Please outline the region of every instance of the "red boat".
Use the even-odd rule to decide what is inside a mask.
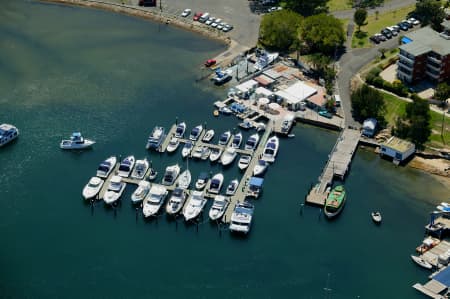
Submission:
[[[209,67],[214,65],[216,64],[216,60],[212,59],[207,60],[204,64],[206,66],[204,67]]]

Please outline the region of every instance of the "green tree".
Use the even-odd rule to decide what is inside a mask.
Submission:
[[[354,21],[355,23],[358,27],[358,31],[360,31],[360,27],[367,24],[366,22],[367,16],[367,10],[363,8],[359,8],[355,11],[354,16]]]
[[[445,17],[445,12],[441,7],[440,2],[433,0],[421,0],[416,3],[416,9],[411,13],[416,17],[421,20],[422,26],[431,25],[435,30],[440,31],[442,22]]]
[[[441,101],[441,105],[444,107],[445,107],[447,99],[450,98],[450,85],[444,82],[439,84],[438,84],[436,89],[435,91],[434,98],[437,100]]]
[[[285,7],[294,11],[304,16],[310,16],[318,13],[325,12],[327,11],[327,7],[326,5],[328,1],[329,0],[285,0]]]
[[[342,46],[345,40],[345,35],[341,21],[333,16],[322,14],[306,17],[301,28],[301,36],[303,40],[313,52],[319,52],[324,54],[333,55],[333,54],[337,48]]]
[[[298,14],[289,10],[281,10],[264,16],[261,22],[259,36],[260,43],[267,47],[279,50],[288,50],[298,38],[299,34],[299,29],[302,22],[302,17]]]
[[[362,121],[368,118],[374,118],[383,126],[385,123],[384,115],[386,108],[383,96],[378,90],[372,88],[365,84],[356,90],[351,94],[351,98],[353,113],[356,119]]]

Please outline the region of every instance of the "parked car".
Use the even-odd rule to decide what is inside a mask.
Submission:
[[[228,24],[224,26],[222,30],[222,31],[227,32],[231,31],[234,27],[232,26],[234,25]]]
[[[222,21],[222,19],[218,18],[211,24],[211,27],[216,28]]]
[[[216,64],[216,60],[212,59],[209,59],[204,63],[205,67],[209,67],[215,64]]]
[[[326,110],[322,110],[317,113],[321,116],[328,118],[330,118],[331,119],[333,115],[329,112]]]
[[[214,17],[210,17],[205,23],[206,25],[210,25],[214,22],[216,18]]]
[[[382,41],[375,35],[373,35],[368,39],[371,41],[376,44],[378,44]]]
[[[190,15],[192,11],[190,10],[192,9],[187,8],[189,9],[185,9],[181,14],[182,17],[186,17]]]
[[[223,22],[219,24],[218,24],[216,28],[219,30],[222,30],[223,29],[225,25],[228,25],[224,22]]]
[[[411,24],[414,25],[419,25],[420,23],[421,22],[416,19],[411,17],[411,19],[410,17],[407,21]]]
[[[382,29],[384,30],[381,30],[381,34],[383,34],[386,38],[391,39],[393,36],[390,30],[386,29]]]
[[[200,17],[198,21],[202,23],[206,22],[209,18],[210,14],[207,12],[205,13]]]
[[[386,28],[386,29],[390,31],[393,36],[397,36],[398,35],[398,31],[396,30],[391,26]]]
[[[203,14],[202,12],[198,12],[194,14],[193,19],[194,21],[198,21],[199,19]]]
[[[412,23],[410,23],[406,20],[402,20],[402,23],[408,26],[408,28],[412,28],[413,27]]]
[[[393,26],[389,26],[398,32],[399,34],[400,30],[400,27],[397,25],[391,25]]]

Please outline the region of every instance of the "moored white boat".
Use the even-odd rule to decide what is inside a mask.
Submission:
[[[159,126],[156,126],[153,130],[149,137],[146,145],[146,149],[151,149],[156,150],[160,148],[160,146],[165,138],[166,137],[164,128]]]
[[[198,140],[198,139],[203,131],[203,126],[201,125],[197,125],[199,126],[194,127],[191,131],[189,138],[190,140],[194,141]]]
[[[239,181],[237,179],[233,179],[229,184],[227,187],[226,191],[226,195],[228,195],[230,196],[235,194],[239,184]]]
[[[218,144],[221,145],[227,145],[231,137],[231,132],[229,131],[225,131],[227,132],[222,133],[219,138]]]
[[[197,146],[193,151],[191,155],[193,159],[194,158],[200,159],[204,160],[207,159],[211,151],[210,150],[207,146]]]
[[[177,184],[178,188],[184,189],[188,189],[190,185],[191,181],[191,173],[188,169],[181,173],[177,180]]]
[[[144,217],[146,217],[155,216],[158,212],[159,211],[161,206],[163,205],[168,193],[167,189],[162,186],[158,185],[153,185],[150,190],[148,195],[145,198],[143,204],[143,213]]]
[[[266,144],[262,155],[262,159],[267,161],[270,162],[274,162],[279,148],[279,141],[278,137],[274,136],[270,138],[269,139]]]
[[[230,115],[232,114],[232,110],[229,108],[225,106],[220,108],[219,107],[219,112],[225,115]]]
[[[419,256],[411,255],[412,260],[417,264],[422,267],[428,269],[432,269],[432,265]]]
[[[257,146],[259,142],[260,137],[259,134],[255,133],[250,136],[246,142],[244,148],[247,150],[254,150]]]
[[[126,157],[120,164],[118,171],[118,175],[125,178],[129,176],[132,171],[133,168],[135,163],[135,157],[131,155],[131,156]]]
[[[136,204],[144,200],[150,190],[150,183],[147,181],[144,180],[140,181],[137,188],[133,193],[131,196],[132,203],[135,204]]]
[[[211,129],[207,131],[202,139],[202,141],[206,142],[210,142],[213,138],[215,134],[215,131]]]
[[[1,124],[0,127],[0,147],[7,144],[15,139],[19,136],[19,130],[14,126],[10,124]]]
[[[182,157],[185,158],[189,156],[189,155],[192,151],[193,147],[193,143],[190,141],[188,141],[188,143],[187,141],[183,147],[182,152]]]
[[[91,147],[95,142],[95,141],[88,139],[83,138],[80,132],[73,132],[69,140],[62,140],[60,144],[60,148],[63,149],[83,149]]]
[[[186,123],[184,122],[180,122],[182,123],[178,124],[176,129],[174,137],[175,136],[177,138],[183,138],[185,133],[186,127]]]
[[[202,191],[193,191],[186,204],[183,209],[183,215],[185,219],[185,221],[188,221],[197,218],[202,211],[205,205],[207,200],[204,198],[203,193]]]
[[[180,188],[175,188],[170,197],[168,202],[166,206],[166,210],[167,214],[172,215],[174,215],[180,212],[187,198],[187,194],[185,190]]]
[[[234,135],[231,145],[232,148],[234,148],[238,149],[240,146],[242,142],[242,133],[240,132],[235,135]]]
[[[266,171],[269,164],[267,161],[260,159],[254,167],[253,171],[253,175],[255,176],[259,176],[263,174],[264,174],[265,170]]]
[[[112,204],[116,202],[121,196],[126,186],[126,184],[122,181],[122,177],[118,176],[113,176],[110,181],[110,183],[108,189],[105,193],[103,199],[106,204]]]
[[[237,155],[236,149],[229,147],[224,151],[224,152],[221,157],[221,164],[225,166],[229,165],[233,162]]]
[[[135,166],[132,172],[131,177],[137,179],[143,179],[149,168],[149,163],[145,157],[143,160],[137,160],[136,159]]]
[[[376,224],[380,224],[382,221],[382,217],[380,212],[376,211],[377,212],[372,212],[371,215],[372,219]]]
[[[254,211],[254,206],[248,202],[244,201],[243,203],[237,203],[233,211],[229,228],[233,232],[237,232],[247,234],[250,230],[251,225]]]
[[[97,171],[96,175],[99,177],[104,178],[108,177],[115,167],[117,163],[117,159],[115,156],[111,156],[101,163],[98,168]]]
[[[177,164],[175,164],[167,167],[163,178],[162,180],[162,184],[165,185],[173,185],[178,176],[180,172],[180,166]]]
[[[148,178],[148,180],[152,181],[153,180],[157,177],[158,172],[153,168],[150,168]]]
[[[246,169],[249,165],[251,160],[251,156],[249,155],[242,155],[238,162],[238,167],[241,171],[242,170]]]
[[[207,184],[209,180],[209,174],[206,172],[201,172],[199,176],[197,180],[196,179],[195,188],[198,190],[202,190]]]
[[[209,187],[208,189],[209,193],[218,194],[220,191],[222,187],[224,179],[224,177],[222,173],[216,173],[212,178],[210,182]]]
[[[172,137],[169,142],[167,146],[166,151],[169,153],[176,151],[180,143],[178,138],[176,137]]]
[[[214,199],[214,201],[209,211],[209,218],[214,221],[220,219],[224,214],[229,204],[229,199],[224,196],[220,195],[216,195]]]
[[[98,177],[92,177],[83,189],[82,193],[83,197],[87,200],[95,197],[99,192],[104,183],[104,181]]]
[[[223,152],[223,150],[222,149],[212,148],[211,151],[209,158],[211,162],[214,162],[218,160],[221,156]]]

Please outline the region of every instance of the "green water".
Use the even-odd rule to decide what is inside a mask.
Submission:
[[[26,1],[2,1],[0,12],[0,121],[15,124],[22,132],[18,141],[0,150],[0,297],[7,298],[131,298],[136,297],[159,298],[323,298],[328,275],[332,298],[423,298],[410,287],[417,281],[426,281],[427,273],[410,262],[409,255],[420,242],[425,224],[433,204],[447,199],[448,191],[429,176],[406,168],[399,168],[369,152],[358,150],[346,183],[348,202],[341,216],[334,221],[327,221],[315,207],[305,207],[300,214],[300,205],[310,185],[318,176],[337,135],[332,132],[304,126],[294,128],[296,139],[282,139],[279,157],[267,172],[263,197],[256,202],[255,221],[248,238],[234,237],[225,230],[219,233],[217,226],[206,221],[197,227],[169,220],[163,215],[156,221],[144,221],[141,214],[137,216],[128,199],[134,188],[127,187],[122,204],[115,211],[98,202],[93,208],[81,200],[81,190],[100,162],[108,156],[134,154],[138,159],[147,156],[159,171],[176,162],[184,165],[179,151],[173,155],[148,153],[144,148],[148,134],[155,125],[170,126],[177,118],[186,121],[190,127],[203,123],[219,132],[236,127],[237,121],[233,117],[212,118],[212,103],[224,95],[224,90],[218,90],[206,82],[194,82],[202,73],[199,67],[203,61],[224,50],[223,46],[194,34],[142,20],[101,11]],[[94,149],[83,153],[59,151],[58,142],[76,129],[98,141]],[[220,172],[221,168],[204,161],[188,165],[195,177],[202,171]],[[382,210],[384,223],[378,228],[371,223],[370,214],[373,209]],[[224,172],[226,182],[239,175],[236,166]]]

